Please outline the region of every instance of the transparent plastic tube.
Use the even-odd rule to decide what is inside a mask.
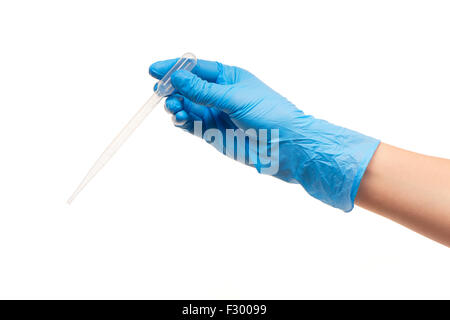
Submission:
[[[172,73],[181,69],[190,71],[196,66],[196,56],[190,53],[185,53],[176,63],[158,83],[156,92],[149,99],[138,111],[104,151],[93,165],[67,202],[70,204],[76,197],[92,179],[105,165],[113,156],[135,130],[153,110],[163,98],[173,93],[174,89],[170,80]]]

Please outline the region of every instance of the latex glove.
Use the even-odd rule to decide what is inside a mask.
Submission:
[[[213,128],[220,130],[226,136],[226,129],[278,129],[278,136],[268,143],[279,143],[279,168],[272,175],[289,182],[301,184],[310,195],[334,207],[347,211],[352,210],[359,185],[366,168],[378,145],[379,141],[351,130],[343,128],[305,114],[285,98],[273,90],[249,72],[241,68],[224,65],[218,62],[199,60],[192,72],[181,70],[173,74],[171,80],[177,92],[166,99],[166,109],[174,115],[174,124],[194,134],[195,122],[202,124],[203,131]],[[176,61],[175,59],[153,63],[150,68],[150,74],[160,80]],[[249,153],[248,158],[253,160],[254,166],[261,172],[261,163],[258,158],[258,150],[249,150],[248,142],[245,151]],[[233,155],[228,152],[221,150],[224,154]]]

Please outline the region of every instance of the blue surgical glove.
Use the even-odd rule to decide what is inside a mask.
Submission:
[[[266,85],[249,72],[241,68],[224,65],[218,62],[199,60],[192,72],[181,70],[173,74],[171,80],[176,92],[166,99],[166,109],[174,115],[175,125],[191,133],[198,133],[199,123],[201,128],[200,135],[217,148],[223,147],[221,151],[230,156],[234,156],[227,145],[228,140],[219,141],[206,133],[210,128],[222,132],[224,138],[229,130],[256,130],[256,136],[249,135],[243,143],[244,150],[238,144],[231,147],[235,150],[234,157],[239,157],[239,150],[243,150],[248,154],[245,161],[264,173],[264,161],[250,140],[262,138],[258,135],[260,129],[270,130],[268,145],[278,145],[277,170],[269,174],[288,182],[301,184],[310,195],[332,206],[348,212],[353,209],[356,195],[365,170],[379,143],[378,140],[305,114],[289,101]],[[150,68],[150,74],[160,80],[177,60],[172,59],[153,63]],[[273,129],[277,130],[275,134],[270,134]]]

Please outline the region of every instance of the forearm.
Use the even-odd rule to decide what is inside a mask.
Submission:
[[[427,156],[411,152],[381,143],[374,155],[363,177],[355,200],[356,204],[399,223],[417,232],[450,247],[450,160]]]

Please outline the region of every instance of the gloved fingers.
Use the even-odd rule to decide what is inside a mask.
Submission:
[[[186,115],[183,114],[184,111],[180,111],[180,112],[172,116],[172,119],[175,126],[184,130],[192,134],[194,134],[194,121],[202,121],[197,116],[190,114],[186,114],[188,115],[187,120],[183,120],[186,119]],[[177,119],[181,119],[182,120],[177,120]]]
[[[186,111],[182,110],[173,115],[172,118],[173,123],[177,126],[185,125],[184,124],[191,119],[189,115]]]
[[[197,75],[201,78],[207,81],[212,82],[216,82],[218,77],[224,68],[230,68],[227,66],[225,66],[218,62],[203,60],[198,59],[197,63],[192,72]],[[172,59],[161,61],[156,62],[151,65],[149,69],[150,75],[157,79],[161,79],[170,69],[174,65],[178,59]]]
[[[175,97],[170,97],[169,102],[166,101],[166,108],[168,112],[172,114],[172,119],[175,125],[179,127],[190,121],[203,121],[202,117],[186,109],[185,103],[182,102],[183,98],[180,96],[173,96]],[[195,105],[190,102],[190,104]]]
[[[163,79],[162,78],[176,62],[180,58],[175,58],[177,59],[171,59],[160,61],[158,61],[150,65],[149,70],[149,74],[153,77],[159,80]]]
[[[193,102],[204,106],[221,108],[226,94],[232,87],[227,85],[222,85],[206,81],[194,74],[185,70],[179,70],[174,72],[171,78],[172,84],[177,91],[182,95]]]
[[[185,97],[179,96],[182,97],[182,101],[184,109],[185,110],[189,113],[197,116],[203,120],[207,115],[209,112],[210,108],[194,103]]]
[[[207,111],[211,109],[194,103],[189,100],[178,94],[173,94],[175,95],[169,96],[166,100],[165,105],[165,109],[168,113],[172,114],[176,114],[178,112],[182,110],[186,111],[189,114],[203,121],[205,117],[210,113]]]
[[[192,117],[202,121],[203,123],[203,128],[213,128],[217,127],[216,122],[214,118],[211,113],[212,109],[192,102],[186,98],[184,98],[184,110],[186,110]]]
[[[172,95],[167,98],[165,102],[165,109],[168,113],[175,114],[180,111],[183,110],[183,99],[181,96],[177,95]]]

